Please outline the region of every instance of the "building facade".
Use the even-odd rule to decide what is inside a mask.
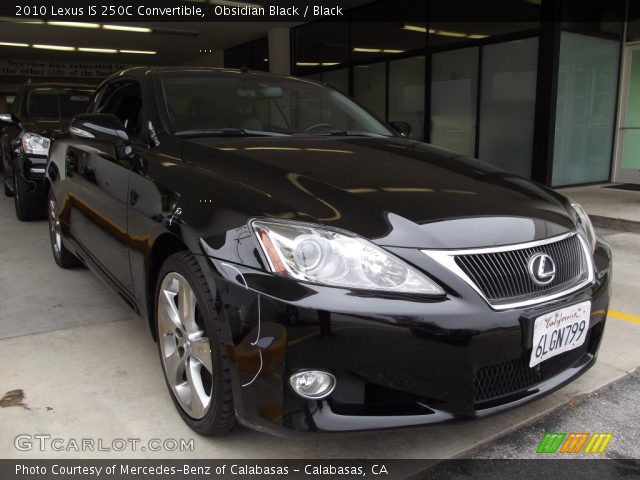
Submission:
[[[414,137],[485,161],[522,176],[553,187],[606,182],[640,183],[640,29],[634,21],[640,12],[634,0],[500,0],[487,3],[468,0],[429,0],[423,3],[382,0],[350,10],[344,21],[328,19],[297,26],[290,31],[290,72],[295,75],[322,81],[348,94],[384,121],[406,121],[412,125]],[[225,66],[269,70],[268,41],[267,37],[225,51]]]

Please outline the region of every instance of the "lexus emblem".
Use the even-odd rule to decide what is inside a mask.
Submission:
[[[538,285],[546,285],[550,283],[554,280],[556,273],[556,266],[554,260],[548,255],[544,253],[536,253],[530,257],[528,264],[528,268],[531,279]]]

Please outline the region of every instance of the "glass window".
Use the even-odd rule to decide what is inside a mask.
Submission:
[[[538,38],[531,38],[483,46],[481,72],[481,90],[479,144],[479,158],[512,173],[530,178],[531,171],[538,49]]]
[[[473,47],[436,53],[432,55],[431,92],[431,132],[430,143],[471,156],[475,156],[478,75],[478,47]]]
[[[70,89],[46,88],[38,88],[30,91],[28,96],[27,109],[27,116],[31,117],[50,118],[70,118],[85,111],[91,97],[92,90]]]
[[[623,117],[621,120],[619,135],[622,142],[622,154],[619,160],[619,168],[616,175],[621,180],[627,177],[628,170],[640,170],[640,51],[636,45],[628,52],[627,62],[629,62],[626,83],[627,96],[626,100],[626,104],[623,108]]]
[[[327,71],[322,73],[322,80],[328,85],[340,91],[345,94],[349,94],[349,68],[341,68],[343,69],[333,70]]]
[[[561,185],[608,180],[609,176],[614,126],[614,117],[618,79],[618,64],[619,42],[611,39],[589,36],[563,31],[561,35],[553,165],[553,185]]]
[[[385,119],[386,66],[384,62],[361,66],[357,66],[353,68],[354,97],[359,103],[367,108],[381,119]]]
[[[134,81],[125,81],[123,82],[112,82],[104,87],[104,94],[100,96],[99,103],[95,110],[98,113],[107,113],[112,114],[119,118],[124,126],[131,140],[139,138],[143,128],[143,117],[142,100],[140,85]]]
[[[269,133],[288,134],[301,133],[319,135],[339,134],[346,131],[356,131],[388,136],[392,132],[347,97],[336,91],[304,81],[253,74],[248,76],[236,75],[223,75],[207,72],[185,74],[164,74],[161,83],[166,106],[166,114],[172,131],[185,136],[238,135],[244,132],[226,131],[222,129],[238,129],[247,130],[246,134],[265,134]]]
[[[425,62],[424,56],[395,60],[389,63],[389,110],[388,117],[390,121],[405,121],[411,125],[414,139],[424,140]]]

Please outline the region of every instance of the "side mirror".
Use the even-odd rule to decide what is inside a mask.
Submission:
[[[110,114],[82,114],[76,116],[71,120],[69,130],[70,134],[77,138],[85,140],[92,140],[112,144],[120,156],[130,153],[130,143],[128,135],[123,124],[117,116]]]
[[[407,122],[403,121],[391,121],[389,123],[392,128],[404,138],[411,138],[412,134],[412,129],[411,125]]]
[[[19,125],[19,121],[15,115],[8,113],[0,113],[0,123],[6,125]]]

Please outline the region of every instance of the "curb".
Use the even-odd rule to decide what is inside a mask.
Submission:
[[[634,233],[640,233],[640,222],[625,219],[601,216],[599,215],[590,215],[589,216],[592,222],[595,227],[605,228],[617,230]]]

